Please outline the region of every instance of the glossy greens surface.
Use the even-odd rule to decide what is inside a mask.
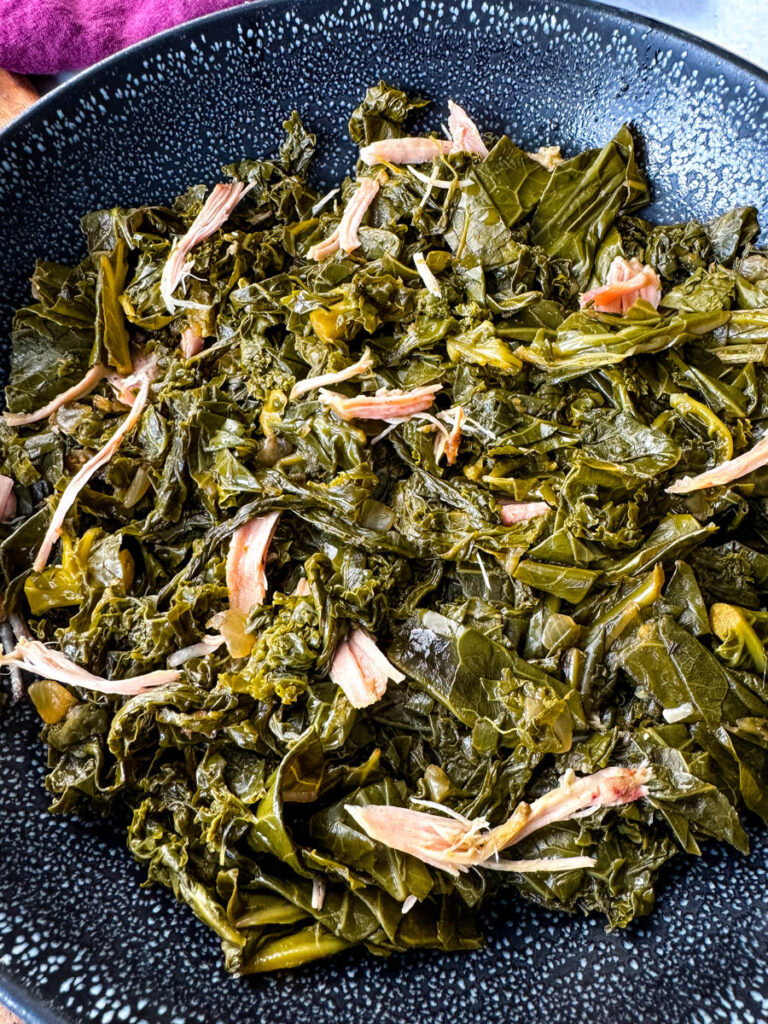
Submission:
[[[151,879],[167,886],[222,938],[227,966],[238,974],[295,965],[360,944],[379,954],[420,946],[465,950],[481,941],[476,912],[504,885],[554,909],[601,912],[613,928],[651,910],[659,868],[679,850],[695,855],[709,838],[747,849],[740,813],[768,816],[768,707],[764,678],[768,583],[765,470],[725,486],[672,496],[665,489],[754,446],[768,414],[768,258],[758,249],[756,211],[744,206],[707,223],[651,225],[640,214],[650,196],[630,129],[621,126],[603,148],[572,155],[550,173],[506,136],[492,141],[487,159],[454,153],[432,166],[389,168],[360,231],[360,248],[316,263],[308,249],[333,231],[357,186],[350,179],[319,213],[309,170],[314,138],[294,114],[275,160],[236,162],[226,173],[252,186],[221,230],[195,248],[184,298],[195,305],[168,313],[160,278],[172,244],[198,215],[208,190],[195,186],[168,208],[116,208],[83,218],[90,256],[75,268],[40,261],[33,279],[34,302],[15,316],[8,408],[31,412],[79,381],[96,361],[125,375],[142,352],[160,368],[139,426],[80,494],[48,569],[29,569],[59,495],[85,458],[103,445],[125,413],[107,383],[29,428],[0,427],[1,471],[15,481],[17,516],[0,527],[0,561],[7,611],[21,616],[33,634],[95,673],[119,679],[165,667],[169,656],[201,640],[215,614],[227,610],[226,557],[233,531],[259,515],[282,512],[267,561],[268,599],[248,615],[249,653],[235,659],[226,647],[184,664],[181,683],[128,698],[51,690],[41,694],[54,811],[129,809],[128,845]],[[654,770],[647,799],[544,829],[515,848],[521,858],[588,853],[598,861],[592,870],[527,876],[471,872],[456,879],[369,839],[346,813],[345,804],[436,802],[467,817],[503,822],[518,803],[552,789],[564,772],[649,762]],[[394,425],[341,419],[314,391],[290,401],[295,382],[355,363],[369,348],[374,369],[336,388],[346,395],[440,384],[432,413],[461,407],[465,416],[456,463],[437,460],[434,424],[415,418]],[[337,647],[354,628],[365,628],[406,677],[369,708],[355,709],[328,676]],[[617,255],[649,264],[663,282],[660,309],[639,301],[624,316],[579,309],[578,294],[602,282]],[[352,115],[349,132],[359,145],[405,134],[411,100],[381,83]],[[503,502],[547,504],[547,513],[505,526]],[[206,339],[202,352],[185,359],[178,345],[190,326]],[[441,293],[429,292],[413,263],[421,251]]]

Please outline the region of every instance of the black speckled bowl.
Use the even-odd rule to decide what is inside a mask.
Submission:
[[[13,308],[24,301],[35,256],[75,260],[83,250],[77,217],[94,207],[169,199],[191,182],[216,179],[220,165],[237,156],[272,152],[283,119],[295,106],[321,139],[321,174],[328,181],[348,167],[353,153],[344,133],[348,113],[367,85],[383,77],[444,102],[449,95],[466,104],[484,128],[507,132],[527,146],[559,141],[567,153],[606,141],[622,120],[633,119],[645,137],[647,165],[657,193],[653,214],[670,218],[707,217],[737,203],[755,203],[768,217],[768,77],[712,47],[653,23],[594,4],[479,0],[280,0],[241,7],[176,29],[118,55],[52,93],[0,136],[1,336]],[[623,933],[605,934],[599,921],[555,916],[515,899],[500,905],[487,917],[488,947],[469,956],[414,955],[383,960],[352,954],[290,974],[237,980],[224,975],[217,939],[164,890],[139,890],[142,873],[128,855],[117,829],[48,816],[42,783],[44,768],[34,715],[22,704],[0,720],[0,996],[29,1021],[114,1024],[302,1024],[484,1021],[703,1024],[719,1021],[747,1024],[768,1019],[766,870],[768,838],[757,833],[749,860],[719,847],[694,862],[680,859],[667,876],[655,915]]]

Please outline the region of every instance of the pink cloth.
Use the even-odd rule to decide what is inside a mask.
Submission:
[[[60,71],[84,68],[120,49],[163,30],[213,11],[235,6],[243,0],[0,0],[0,68],[20,73],[35,74],[52,74]]]

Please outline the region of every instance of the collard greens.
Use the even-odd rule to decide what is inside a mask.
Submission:
[[[650,196],[631,128],[549,170],[506,137],[489,141],[488,157],[447,151],[423,166],[357,167],[379,184],[359,231],[360,247],[315,261],[309,249],[334,233],[358,186],[348,178],[324,204],[307,177],[315,140],[294,113],[276,159],[238,161],[224,172],[251,187],[221,226],[195,246],[172,313],[163,298],[163,270],[175,244],[201,212],[208,190],[194,186],[169,207],[101,210],[82,219],[89,253],[76,268],[40,261],[32,279],[34,302],[14,317],[7,409],[31,413],[80,381],[94,363],[124,379],[149,358],[157,372],[137,427],[79,494],[48,566],[29,568],[66,483],[112,434],[126,411],[106,376],[91,390],[29,426],[0,425],[1,472],[13,480],[16,505],[0,526],[0,569],[9,619],[95,674],[118,680],[165,668],[174,654],[202,641],[230,608],[226,559],[236,529],[279,510],[266,566],[268,597],[240,622],[241,655],[215,644],[182,664],[180,681],[128,697],[51,682],[36,682],[32,695],[44,719],[53,812],[129,810],[128,845],[151,879],[167,886],[222,938],[227,968],[239,974],[294,965],[362,944],[378,955],[420,946],[459,951],[479,944],[476,910],[509,885],[547,907],[602,913],[613,928],[651,910],[659,869],[679,850],[695,855],[710,838],[747,850],[743,811],[768,819],[768,695],[764,641],[768,633],[768,476],[759,469],[729,485],[670,495],[665,488],[752,448],[768,419],[768,257],[756,248],[756,211],[742,207],[706,223],[652,225],[637,215]],[[471,871],[456,877],[369,838],[345,808],[373,804],[418,808],[423,799],[493,825],[555,786],[564,773],[645,764],[653,773],[644,799],[543,828],[517,845],[515,857],[591,855],[593,868],[529,875]],[[439,385],[426,416],[344,419],[316,388],[290,398],[296,382],[348,368],[367,354],[369,368],[333,388],[345,397]],[[330,677],[338,647],[358,628],[370,634],[395,670],[381,699],[357,709]],[[623,314],[578,307],[578,294],[603,283],[614,258],[637,259],[660,275],[662,303],[637,302]],[[406,138],[409,112],[425,104],[380,82],[351,117],[350,134],[359,145]],[[439,441],[457,418],[463,416],[456,458],[440,457]]]

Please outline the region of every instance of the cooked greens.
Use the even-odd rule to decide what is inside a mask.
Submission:
[[[39,676],[28,691],[44,722],[53,812],[129,810],[128,846],[152,880],[167,886],[221,937],[228,970],[242,974],[290,967],[360,945],[379,955],[421,946],[454,951],[478,946],[477,911],[506,886],[547,907],[604,914],[611,928],[651,911],[659,870],[678,850],[695,855],[710,838],[747,850],[743,811],[768,819],[768,355],[768,256],[756,247],[757,213],[747,206],[705,222],[653,226],[637,214],[650,195],[631,128],[623,125],[605,146],[562,160],[551,147],[529,155],[508,138],[482,138],[463,110],[451,105],[450,140],[407,135],[407,118],[426,103],[380,82],[352,114],[349,134],[362,151],[355,176],[324,197],[308,181],[315,140],[293,113],[277,158],[240,161],[224,169],[232,183],[191,189],[168,207],[114,208],[82,218],[89,254],[76,268],[40,261],[32,279],[33,303],[15,314],[6,416],[0,424],[0,568],[6,624],[17,636],[1,661]]]

